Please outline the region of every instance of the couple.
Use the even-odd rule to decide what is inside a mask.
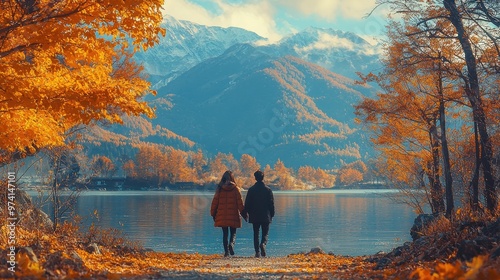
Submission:
[[[236,229],[242,226],[241,216],[247,221],[247,216],[249,216],[249,222],[253,224],[254,239],[255,257],[266,257],[266,246],[268,238],[269,226],[275,213],[273,193],[270,188],[263,183],[264,175],[262,171],[258,170],[254,174],[256,182],[253,186],[249,188],[244,205],[240,190],[235,182],[233,173],[230,171],[226,171],[217,187],[211,206],[211,215],[215,222],[215,227],[222,227],[223,233],[223,244],[225,253],[224,256],[234,255],[234,249],[236,233]],[[259,244],[259,231],[262,227],[262,238]],[[230,236],[228,242],[228,230],[230,230]]]

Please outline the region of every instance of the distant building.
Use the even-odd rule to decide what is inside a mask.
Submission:
[[[207,185],[197,184],[193,182],[175,182],[177,183],[169,184],[168,187],[171,190],[198,190],[196,191],[204,190],[208,190],[215,189],[214,186],[210,185]]]
[[[88,186],[89,189],[93,189],[118,190],[122,190],[124,186],[126,178],[124,177],[92,177]]]

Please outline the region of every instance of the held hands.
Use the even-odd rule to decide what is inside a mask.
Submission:
[[[249,215],[247,211],[246,210],[245,208],[240,214],[247,223],[248,221],[248,217]]]

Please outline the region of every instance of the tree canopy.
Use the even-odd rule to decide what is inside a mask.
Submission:
[[[84,125],[97,121],[120,122],[123,114],[153,116],[153,111],[145,102],[141,101],[141,97],[154,91],[149,89],[149,84],[141,75],[142,68],[131,60],[133,53],[141,49],[146,49],[154,45],[165,31],[160,28],[162,0],[115,1],[111,0],[79,0],[65,1],[43,0],[8,0],[0,2],[0,121],[4,126],[0,135],[0,165],[4,165],[27,155],[33,154],[45,147],[63,145],[68,133],[77,126]]]
[[[493,142],[498,135],[498,125],[492,121],[498,118],[499,49],[498,1],[438,0],[425,1],[379,0],[377,4],[387,4],[392,12],[401,16],[388,26],[388,39],[384,47],[385,53],[384,70],[378,75],[370,74],[363,80],[376,82],[382,90],[377,99],[366,99],[357,106],[357,112],[375,133],[374,143],[381,149],[384,163],[382,169],[390,174],[394,181],[404,182],[404,185],[430,189],[430,202],[433,213],[444,211],[443,199],[446,199],[446,215],[451,216],[454,208],[453,195],[458,191],[456,187],[460,187],[462,193],[469,197],[471,208],[477,210],[479,188],[483,188],[485,205],[490,212],[496,212],[498,197],[496,187],[494,159],[498,152]],[[446,117],[453,119],[454,129],[447,128]],[[445,182],[445,198],[442,189],[442,176]],[[479,182],[480,168],[483,181]],[[454,177],[461,180],[454,183]],[[470,145],[469,149],[460,145]],[[465,154],[458,151],[470,151]]]

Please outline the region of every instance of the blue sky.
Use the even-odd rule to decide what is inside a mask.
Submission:
[[[336,29],[353,32],[373,43],[378,38],[382,37],[385,23],[384,10],[380,7],[369,18],[364,17],[375,7],[375,0],[165,0],[164,12],[177,18],[187,20],[206,25],[227,27],[234,26],[253,31],[271,41],[276,41],[288,34],[300,31],[310,26]]]

